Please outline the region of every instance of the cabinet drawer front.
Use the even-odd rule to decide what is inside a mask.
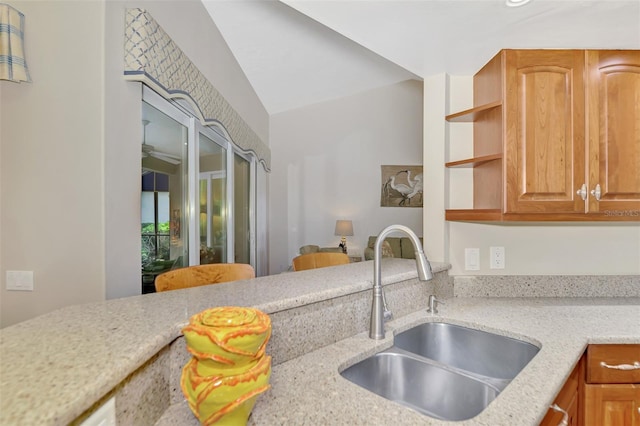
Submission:
[[[618,369],[613,367],[618,366],[622,368],[633,366],[636,363],[640,363],[640,345],[632,344],[627,345],[621,344],[610,345],[589,345],[587,353],[587,383],[640,383],[640,368],[636,369]]]

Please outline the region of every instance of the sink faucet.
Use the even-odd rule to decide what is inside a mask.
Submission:
[[[415,252],[415,258],[418,272],[418,276],[421,281],[427,281],[432,279],[433,275],[429,261],[426,258],[419,239],[413,231],[407,227],[402,225],[391,225],[381,231],[376,240],[374,247],[374,265],[373,296],[369,337],[376,340],[384,338],[384,321],[392,317],[392,312],[388,309],[381,282],[381,258],[382,244],[386,237],[390,234],[397,231],[405,233],[413,244]]]

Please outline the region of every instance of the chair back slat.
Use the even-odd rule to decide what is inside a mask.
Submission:
[[[344,264],[349,264],[349,257],[343,253],[325,252],[319,252],[315,253],[311,253],[300,255],[293,259],[293,267],[294,271],[298,271],[332,266]]]
[[[232,264],[225,263],[215,264],[198,265],[172,270],[156,276],[155,287],[157,292],[172,290],[233,281],[254,278],[255,274],[254,268],[250,265],[237,263]]]

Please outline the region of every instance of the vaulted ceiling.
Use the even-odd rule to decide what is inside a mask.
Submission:
[[[273,114],[391,84],[409,79],[420,79],[433,74],[471,75],[502,48],[621,48],[640,49],[640,0],[534,0],[521,7],[509,7],[502,0],[202,0],[208,11],[269,114]]]

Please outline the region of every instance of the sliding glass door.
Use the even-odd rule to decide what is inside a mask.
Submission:
[[[231,142],[225,130],[217,126],[203,126],[186,104],[168,101],[145,86],[143,92],[142,115],[143,138],[141,151],[142,165],[141,223],[142,245],[141,253],[143,293],[154,291],[154,280],[157,275],[168,270],[191,265],[217,263],[246,263],[255,266],[254,218],[255,186],[255,159],[251,154],[241,153]]]
[[[252,229],[250,188],[251,184],[250,162],[238,154],[234,154],[234,255],[235,263],[251,263],[251,233]]]
[[[226,165],[227,150],[216,143],[204,134],[199,131],[199,229],[200,251],[200,264],[221,263],[227,263],[227,230],[228,226],[227,175]]]
[[[187,173],[188,120],[179,115],[170,115],[143,101],[142,114],[143,137],[141,147],[141,247],[142,293],[154,291],[154,282],[156,276],[173,268],[187,264],[189,250],[188,233],[189,225],[185,214],[188,210]]]

